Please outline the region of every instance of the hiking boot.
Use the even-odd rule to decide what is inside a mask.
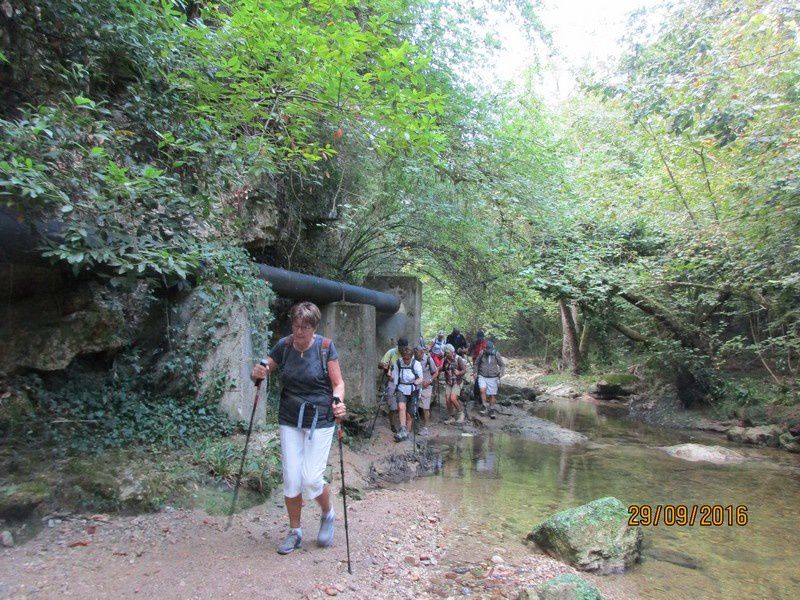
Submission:
[[[459,412],[458,416],[455,422],[457,424],[461,424],[465,422],[465,415],[463,411],[461,412]]]
[[[396,442],[400,442],[408,439],[408,434],[406,428],[401,426],[399,430],[395,435],[394,438]]]
[[[317,539],[317,545],[321,547],[327,547],[332,545],[334,536],[335,513],[332,508],[327,515],[322,515],[320,519],[320,527]]]
[[[277,553],[284,555],[288,554],[301,547],[302,538],[296,531],[290,531],[286,538],[280,544],[277,549]]]
[[[493,407],[489,409],[489,415],[490,419],[496,419],[496,414],[497,410]]]
[[[455,417],[451,416],[443,422],[444,424],[449,425],[455,424],[456,420]]]
[[[482,405],[479,411],[479,414],[482,415],[486,415],[487,413],[487,409],[486,407]]]

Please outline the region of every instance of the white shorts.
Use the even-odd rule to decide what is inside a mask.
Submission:
[[[493,396],[497,395],[498,390],[499,386],[499,377],[485,377],[478,375],[478,385],[481,390],[485,389],[488,396]]]
[[[327,462],[335,427],[319,428],[314,429],[313,437],[309,440],[309,429],[300,429],[286,425],[279,425],[280,433],[283,476],[284,496],[292,498],[302,495],[308,500],[316,498],[322,493],[325,483],[323,476],[327,466]]]

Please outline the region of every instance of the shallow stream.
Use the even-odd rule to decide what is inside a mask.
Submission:
[[[446,459],[441,474],[418,480],[412,485],[437,493],[445,503],[457,508],[470,525],[495,528],[523,538],[534,525],[555,512],[606,496],[615,496],[626,504],[747,505],[748,523],[744,526],[646,526],[644,561],[624,574],[610,577],[625,577],[641,598],[787,598],[800,597],[800,457],[776,450],[735,448],[749,458],[740,465],[719,466],[708,463],[693,463],[669,456],[658,447],[690,442],[713,445],[728,445],[717,435],[654,428],[629,420],[623,410],[599,406],[578,400],[559,399],[533,408],[535,415],[588,435],[590,444],[576,447],[549,446],[499,433],[439,440]]]

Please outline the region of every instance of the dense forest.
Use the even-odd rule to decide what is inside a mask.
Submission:
[[[0,5],[0,202],[25,220],[58,219],[64,226],[58,238],[41,242],[40,254],[116,294],[143,288],[154,297],[211,282],[236,287],[249,297],[266,299],[269,290],[250,277],[254,257],[274,265],[355,283],[374,273],[400,271],[423,279],[426,333],[455,323],[472,333],[481,326],[501,342],[574,374],[641,364],[650,377],[674,382],[685,406],[709,404],[733,411],[740,405],[796,405],[800,352],[800,16],[796,3],[783,0],[713,0],[671,3],[656,24],[645,11],[632,17],[622,58],[611,71],[582,71],[579,91],[558,104],[538,95],[536,56],[523,83],[498,85],[479,69],[498,45],[482,24],[499,13],[517,22],[542,53],[551,45],[534,0],[315,0],[190,2],[178,0],[4,0]],[[266,205],[274,217],[274,241],[247,235],[253,216]]]

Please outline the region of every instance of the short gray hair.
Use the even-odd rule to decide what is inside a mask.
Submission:
[[[295,304],[290,311],[290,318],[292,322],[298,321],[305,325],[311,326],[312,328],[316,329],[321,319],[321,313],[319,308],[312,302],[305,301]]]
[[[444,350],[447,352],[455,352],[455,349],[453,345],[451,344],[445,344],[444,346]]]

